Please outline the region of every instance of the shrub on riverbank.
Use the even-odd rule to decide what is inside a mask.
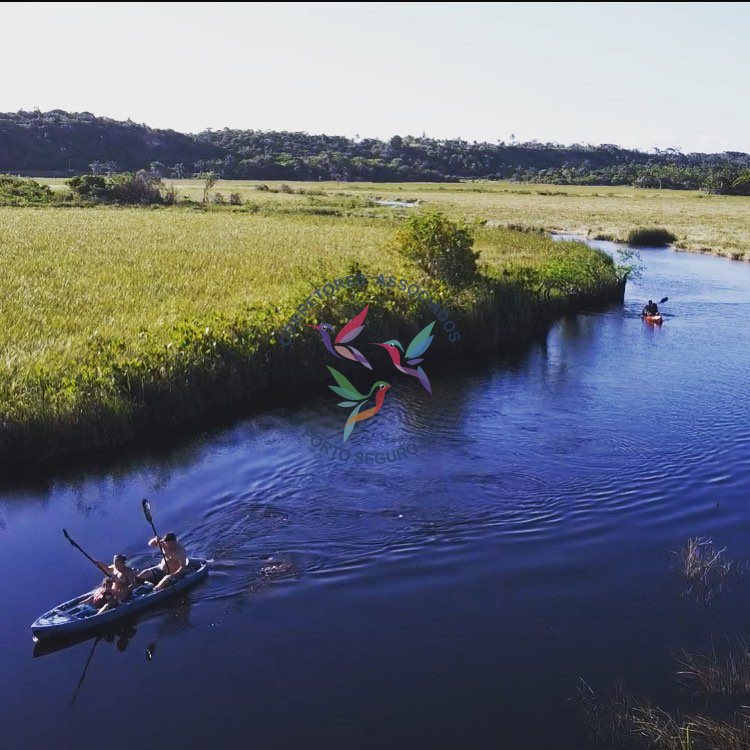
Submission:
[[[677,238],[673,233],[663,228],[653,227],[649,228],[637,228],[630,231],[627,238],[627,243],[632,246],[637,247],[666,247],[675,242]]]
[[[469,283],[477,278],[477,260],[480,254],[473,250],[474,240],[470,228],[464,222],[452,220],[435,211],[409,216],[405,225],[397,234],[395,240],[398,250],[406,259],[415,263],[431,277],[442,280],[454,287]]]

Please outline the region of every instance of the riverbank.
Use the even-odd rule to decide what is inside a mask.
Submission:
[[[4,268],[0,377],[0,457],[4,465],[43,464],[63,456],[119,446],[156,431],[182,431],[195,428],[220,412],[238,414],[304,395],[305,389],[328,374],[319,364],[319,339],[297,332],[288,348],[279,344],[283,327],[312,290],[357,270],[365,275],[369,284],[325,299],[307,322],[346,321],[369,303],[368,334],[407,339],[436,317],[418,300],[375,283],[379,274],[396,274],[428,290],[450,310],[462,337],[447,350],[447,338],[436,337],[433,352],[453,358],[480,357],[523,344],[566,311],[622,300],[623,286],[614,265],[608,257],[575,242],[563,245],[536,233],[475,227],[476,247],[481,253],[482,273],[478,282],[459,291],[450,290],[398,256],[390,242],[401,220],[386,213],[375,217],[289,214],[221,210],[88,208],[0,209]]]

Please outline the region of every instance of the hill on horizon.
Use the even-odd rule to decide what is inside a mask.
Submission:
[[[165,176],[181,177],[212,170],[227,179],[411,181],[451,181],[463,179],[506,179],[567,184],[633,184],[644,187],[702,188],[726,193],[750,168],[750,154],[729,151],[720,154],[682,153],[676,149],[658,150],[652,153],[606,144],[594,145],[527,142],[493,143],[394,135],[389,140],[351,138],[301,132],[224,129],[191,134],[149,127],[129,120],[120,121],[83,112],[49,111],[0,113],[0,172],[32,176],[63,176],[101,171],[134,171],[145,168]]]

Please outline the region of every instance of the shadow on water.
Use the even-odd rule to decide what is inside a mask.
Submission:
[[[88,451],[84,454],[53,459],[41,466],[20,463],[11,468],[0,471],[0,489],[23,496],[37,497],[52,493],[58,485],[86,485],[93,476],[106,477],[115,483],[119,480],[126,481],[135,473],[148,473],[155,478],[155,487],[166,486],[177,473],[202,460],[226,432],[254,417],[266,415],[286,415],[291,410],[302,409],[307,415],[330,410],[330,400],[325,385],[319,385],[301,391],[275,394],[276,403],[269,407],[261,405],[218,410],[197,429],[190,427],[156,430],[134,442],[115,447]],[[533,336],[528,342],[511,347],[507,351],[484,357],[458,360],[444,359],[430,363],[431,379],[454,381],[467,372],[482,372],[495,363],[512,365],[525,359],[531,347],[546,345],[547,334],[546,330]],[[413,383],[399,383],[410,406],[419,390]],[[564,319],[574,321],[578,315],[569,313]],[[423,399],[422,408],[430,408],[430,402]],[[390,370],[380,373],[385,378],[392,374]]]

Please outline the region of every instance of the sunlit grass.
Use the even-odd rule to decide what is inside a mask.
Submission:
[[[731,578],[741,576],[747,567],[727,558],[725,548],[716,548],[711,538],[697,537],[689,539],[684,547],[678,552],[673,552],[674,565],[684,580],[685,588],[684,595],[707,601],[724,592]]]
[[[308,378],[308,340],[298,339],[292,356],[280,357],[277,336],[301,300],[323,283],[362,267],[373,282],[377,274],[403,274],[428,286],[432,282],[397,253],[392,239],[407,210],[380,209],[359,196],[257,191],[259,202],[225,207],[189,205],[147,208],[49,206],[0,208],[0,451],[17,456],[58,454],[68,449],[117,444],[134,436],[147,425],[185,425],[231,403],[246,403],[283,379],[292,387]],[[613,299],[619,287],[613,263],[584,246],[555,242],[543,234],[487,226],[478,222],[473,225],[485,283],[456,292],[440,292],[467,326],[491,324],[494,346],[519,342],[575,295]],[[415,301],[403,297],[388,312],[396,326],[413,318]],[[468,352],[477,344],[467,332],[462,343]],[[357,298],[358,309],[375,297]],[[550,299],[549,280],[556,287]]]
[[[22,370],[34,364],[70,360],[83,352],[91,335],[114,336],[133,343],[144,328],[157,335],[177,322],[216,312],[231,313],[243,308],[286,302],[296,289],[337,273],[351,260],[390,273],[401,263],[388,243],[396,225],[394,220],[214,211],[205,212],[179,208],[152,210],[137,208],[0,208],[0,258],[4,271],[0,276],[0,365],[7,370]],[[561,247],[545,236],[478,227],[475,235],[481,263],[491,275],[513,264],[539,265]]]
[[[676,236],[678,248],[708,252],[750,260],[750,197],[711,195],[702,192],[646,189],[600,186],[571,186],[502,182],[422,183],[347,183],[325,182],[219,181],[214,189],[226,197],[231,193],[238,193],[242,199],[262,207],[284,210],[347,197],[369,200],[375,198],[404,200],[414,199],[455,216],[494,221],[504,225],[520,225],[625,241],[630,231],[641,226],[661,226]],[[201,183],[197,179],[174,180],[178,195],[200,200],[202,193]],[[58,190],[63,188],[63,179],[41,179]],[[281,192],[282,184],[286,184],[294,192]],[[264,184],[270,190],[258,190]]]
[[[703,652],[691,652],[684,650],[675,656],[678,663],[677,679],[687,687],[707,696],[720,695],[750,695],[750,643],[742,638],[737,638],[736,649],[720,656],[713,645],[710,650]]]
[[[264,305],[287,300],[295,286],[340,272],[348,260],[381,264],[385,271],[396,263],[386,245],[390,227],[378,222],[310,216],[281,217],[219,211],[124,209],[4,209],[0,209],[0,260],[4,268],[0,278],[1,317],[0,350],[5,367],[22,368],[32,363],[76,356],[94,331],[133,341],[144,327],[157,334],[180,320],[215,312],[232,312],[248,305]]]

